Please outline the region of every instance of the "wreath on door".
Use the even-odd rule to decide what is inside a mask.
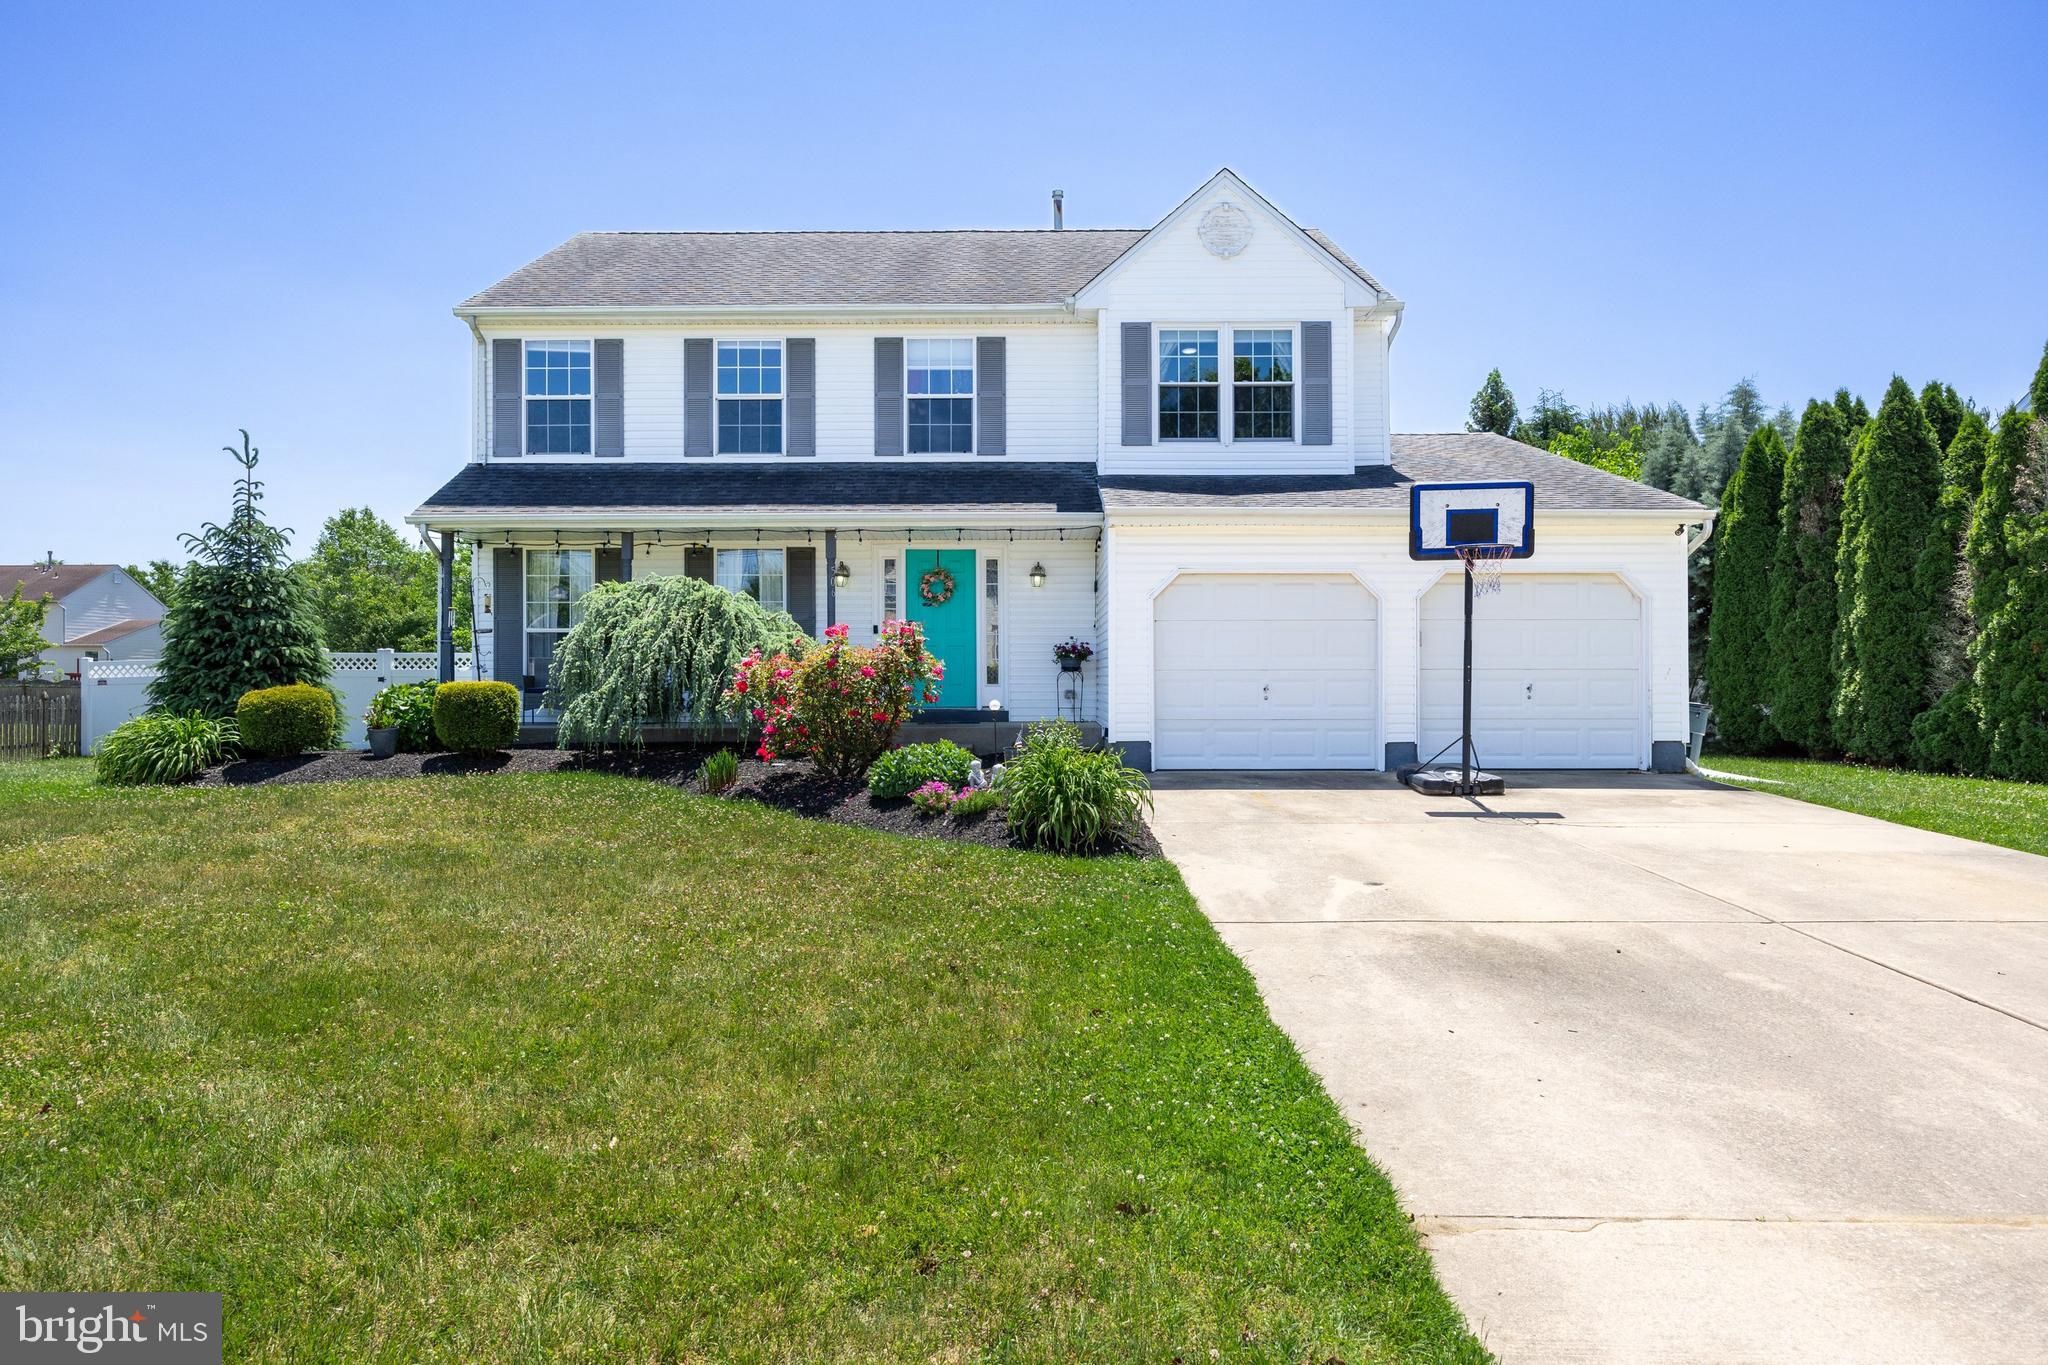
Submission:
[[[921,600],[929,606],[943,605],[954,596],[957,586],[955,577],[943,567],[934,567],[920,576],[919,589]]]

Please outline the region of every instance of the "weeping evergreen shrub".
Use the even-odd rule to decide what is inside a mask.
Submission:
[[[695,578],[661,577],[627,583],[600,583],[585,600],[583,619],[559,642],[549,664],[546,705],[556,712],[560,747],[640,746],[646,726],[729,718],[720,699],[743,659],[754,650],[766,655],[795,652],[804,636],[788,613],[766,611],[756,601]]]

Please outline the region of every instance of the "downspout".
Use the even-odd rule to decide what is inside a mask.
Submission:
[[[1685,548],[1685,557],[1689,560],[1710,539],[1715,520],[1709,518],[1701,522],[1690,524],[1697,527],[1696,532],[1688,537]],[[1685,529],[1683,523],[1679,529],[1682,534]]]

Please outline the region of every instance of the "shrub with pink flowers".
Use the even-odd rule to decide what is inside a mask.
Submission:
[[[920,812],[929,816],[943,815],[952,807],[957,797],[955,789],[943,781],[936,780],[922,785],[911,792],[909,798],[913,806]]]
[[[878,756],[889,749],[901,724],[915,707],[935,701],[944,665],[926,650],[919,625],[899,620],[883,625],[881,641],[873,646],[851,646],[844,624],[826,628],[823,642],[800,657],[754,651],[742,660],[724,697],[729,705],[750,715],[761,733],[757,753],[761,758],[810,757],[823,772],[841,778],[858,778]]]

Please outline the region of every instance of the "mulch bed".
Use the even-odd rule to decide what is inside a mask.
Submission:
[[[277,759],[243,758],[205,771],[192,786],[243,786],[506,773],[595,772],[639,778],[694,790],[696,773],[707,750],[680,746],[648,749],[639,754],[599,754],[549,749],[519,749],[482,756],[404,753],[377,760],[365,750],[327,751]],[[740,762],[738,781],[727,798],[753,801],[801,816],[906,836],[1003,847],[1017,847],[999,811],[960,820],[922,815],[907,799],[883,800],[870,796],[863,780],[845,781],[826,776],[807,762],[766,763],[751,759]],[[1162,858],[1164,854],[1149,828],[1141,827],[1137,836],[1103,853]]]

